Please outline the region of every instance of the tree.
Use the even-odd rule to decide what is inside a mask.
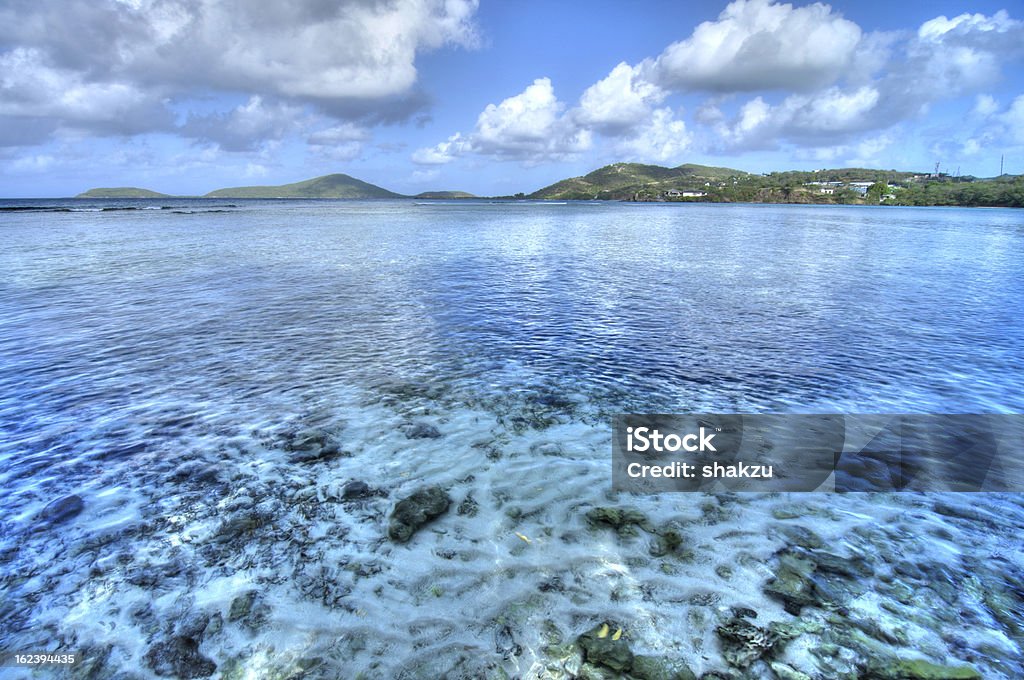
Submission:
[[[866,196],[867,201],[873,203],[880,203],[883,196],[889,192],[889,187],[887,183],[882,181],[877,181],[868,188]]]

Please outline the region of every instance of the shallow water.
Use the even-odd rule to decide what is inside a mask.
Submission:
[[[568,641],[605,619],[624,623],[636,652],[682,658],[697,672],[726,668],[714,627],[735,606],[754,607],[764,621],[793,619],[763,588],[778,567],[776,551],[792,543],[790,524],[811,530],[842,556],[891,554],[872,568],[871,587],[843,604],[848,619],[909,630],[872,637],[894,654],[970,663],[996,678],[1020,674],[1021,631],[1002,622],[1021,613],[1023,508],[1015,496],[662,496],[635,498],[610,492],[610,416],[622,412],[1023,412],[1024,408],[1024,214],[1011,210],[807,206],[158,200],[0,202],[46,210],[0,211],[0,483],[4,648],[78,650],[94,660],[73,675],[153,674],[147,652],[177,635],[187,617],[222,617],[223,627],[192,636],[225,677],[285,676],[302,666],[311,677],[423,677],[456,667],[532,678],[553,672],[552,629]],[[678,527],[692,554],[666,560],[649,554],[655,531],[622,536],[586,523],[588,509],[608,505],[637,507],[659,527]],[[453,507],[404,545],[386,540],[387,516],[396,501],[425,483],[445,487]],[[787,664],[826,676],[859,666],[864,644],[829,662],[809,650],[828,643],[826,632],[805,633],[786,648]],[[331,460],[299,460],[297,434],[312,428],[340,450]],[[84,499],[83,512],[49,527],[38,518],[47,503],[71,494]],[[917,604],[892,600],[893,578],[922,593]],[[343,484],[363,480],[374,492],[358,500],[341,499]],[[233,600],[255,591],[254,611],[230,621]],[[919,577],[885,571],[900,560],[928,566]],[[414,424],[434,425],[441,437],[409,438]],[[938,573],[955,585],[958,600],[933,584]],[[954,635],[941,611],[964,611]],[[763,660],[744,677],[772,677]]]

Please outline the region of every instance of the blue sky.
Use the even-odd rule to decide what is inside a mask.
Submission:
[[[489,196],[529,191],[611,162],[702,163],[755,171],[852,166],[925,170],[940,162],[944,171],[987,176],[998,174],[1000,154],[1006,154],[1006,171],[1024,174],[1024,7],[1015,2],[923,2],[779,3],[762,0],[723,2],[493,2],[469,0],[297,0],[273,4],[231,0],[7,0],[0,8],[0,196],[68,196],[95,186],[140,186],[172,194],[195,194],[226,186],[291,182],[340,171],[403,193],[452,188]]]

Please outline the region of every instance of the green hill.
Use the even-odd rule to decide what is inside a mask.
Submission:
[[[403,196],[344,174],[337,173],[290,184],[275,186],[258,186],[238,187],[219,189],[205,195],[211,198],[330,198],[353,199],[376,198],[399,198]]]
[[[721,182],[735,178],[745,177],[749,174],[735,169],[688,164],[672,168],[634,163],[616,163],[598,169],[584,176],[563,180],[533,193],[528,198],[541,199],[608,199],[617,200],[630,199],[639,193],[655,195],[669,189],[700,189],[708,182]]]
[[[477,196],[468,192],[456,191],[428,191],[416,195],[412,198],[423,199],[434,199],[443,200],[458,199],[477,198]]]
[[[76,196],[75,198],[100,198],[104,199],[113,198],[169,198],[172,196],[146,189],[131,187],[115,187],[113,188],[92,188]]]

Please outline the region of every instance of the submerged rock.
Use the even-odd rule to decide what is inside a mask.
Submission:
[[[771,669],[780,680],[812,680],[812,677],[784,663],[776,661],[772,661],[768,663]]]
[[[885,660],[873,660],[867,667],[862,677],[871,680],[981,680],[982,676],[977,670],[970,666],[965,665],[957,666],[945,666],[932,663],[922,659],[889,659]]]
[[[686,664],[680,661],[674,661],[664,657],[635,655],[633,659],[630,675],[638,680],[696,680],[696,676]]]
[[[444,513],[449,507],[451,500],[447,493],[440,487],[435,485],[419,489],[397,503],[391,515],[388,534],[391,539],[397,542],[407,542],[417,530],[434,518]]]
[[[654,557],[662,557],[671,554],[683,554],[689,552],[681,549],[683,545],[683,539],[680,533],[673,529],[668,529],[660,532],[651,544],[649,548],[649,553]]]
[[[373,494],[369,485],[361,481],[355,480],[347,483],[343,486],[341,495],[343,500],[355,500],[367,498]]]
[[[479,504],[470,494],[457,506],[457,514],[462,516],[475,517],[479,510]]]
[[[324,430],[311,428],[297,431],[287,436],[284,446],[285,450],[289,452],[289,462],[298,463],[324,462],[343,455],[339,443],[332,434]]]
[[[722,641],[723,655],[726,661],[732,666],[743,669],[747,668],[754,662],[772,653],[780,638],[771,630],[759,627],[741,617],[735,617],[728,622],[717,627],[716,632]]]
[[[824,547],[824,542],[815,532],[808,528],[798,525],[784,525],[779,527],[779,531],[788,539],[791,544],[810,550],[816,550]]]
[[[273,519],[273,515],[260,509],[248,509],[224,520],[217,529],[211,540],[220,543],[225,543],[237,541],[271,523]]]
[[[227,620],[231,622],[237,621],[243,619],[249,615],[253,608],[257,595],[256,591],[249,591],[234,598],[230,605]]]
[[[189,613],[178,622],[177,631],[179,635],[196,640],[201,640],[207,629],[211,621],[211,617],[208,613],[201,611],[194,611]]]
[[[44,508],[39,514],[39,519],[46,524],[59,524],[70,520],[76,517],[84,511],[84,502],[82,498],[76,494],[72,494],[53,501],[44,507]]]
[[[765,585],[764,592],[770,596],[781,601],[788,613],[799,616],[803,607],[810,606],[843,612],[847,602],[865,591],[868,577],[874,572],[869,564],[861,557],[846,558],[822,551],[790,547],[777,552],[778,568],[774,578]]]
[[[191,638],[183,636],[175,636],[152,645],[146,653],[144,658],[148,666],[158,675],[162,676],[189,679],[209,677],[216,671],[217,667],[213,661],[200,653],[197,642]]]
[[[508,624],[496,629],[494,637],[495,639],[495,650],[506,660],[522,654],[522,647],[515,640],[511,627]]]
[[[634,656],[630,649],[627,641],[621,636],[621,632],[616,634],[621,628],[610,622],[605,622],[580,635],[577,639],[577,643],[583,651],[585,661],[591,664],[602,666],[621,673],[627,672],[632,668]]]
[[[787,612],[799,617],[802,607],[819,605],[819,599],[815,591],[813,576],[816,566],[814,562],[804,556],[788,551],[783,551],[779,556],[779,566],[774,578],[764,587],[764,592],[770,596],[782,601]]]
[[[603,526],[613,528],[622,536],[637,536],[636,525],[648,533],[653,530],[647,516],[638,510],[632,508],[596,507],[587,512],[586,519],[592,526],[599,527]]]
[[[410,423],[402,426],[402,431],[408,439],[430,439],[439,438],[443,435],[436,427],[428,423],[420,422],[416,423]]]

